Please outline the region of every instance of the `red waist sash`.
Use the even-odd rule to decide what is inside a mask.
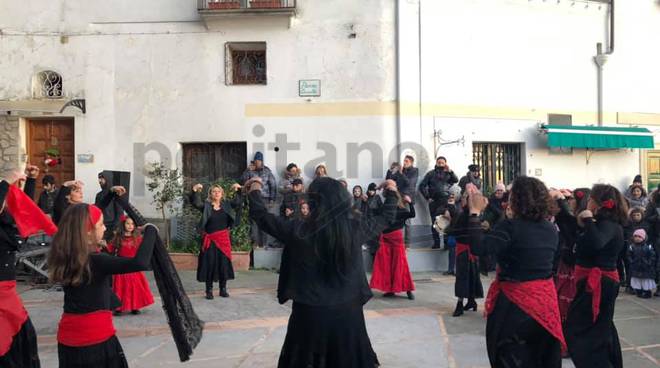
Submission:
[[[229,229],[225,229],[223,230],[217,231],[210,234],[204,233],[203,236],[203,243],[202,247],[203,251],[208,250],[212,241],[218,249],[230,260],[232,259],[231,246],[231,242]]]
[[[114,335],[116,331],[113,324],[111,311],[102,310],[84,314],[63,313],[58,327],[57,340],[62,345],[73,347],[83,347],[98,344],[107,340]]]
[[[9,281],[0,281],[0,356],[4,356],[9,350],[13,341],[14,336],[18,333],[27,319],[28,315],[16,290],[16,280]]]
[[[554,283],[551,278],[543,280],[537,280],[522,282],[518,282],[500,281],[497,277],[491,285],[485,302],[486,316],[490,315],[493,311],[500,292],[501,292],[524,312],[531,317],[561,343],[562,351],[566,351],[567,347],[563,333],[557,295]]]
[[[393,247],[398,246],[403,247],[405,246],[404,242],[403,229],[399,229],[391,232],[381,234],[381,245],[384,245]]]
[[[575,276],[576,282],[586,278],[585,291],[592,294],[592,307],[593,323],[597,320],[600,311],[601,291],[601,282],[603,276],[609,278],[617,283],[620,282],[619,276],[617,270],[609,271],[604,271],[598,267],[588,268],[577,265],[575,267]]]
[[[456,248],[455,252],[456,256],[457,257],[463,253],[467,252],[468,253],[468,257],[470,262],[474,262],[478,261],[478,257],[472,254],[469,245],[461,243],[456,243]]]

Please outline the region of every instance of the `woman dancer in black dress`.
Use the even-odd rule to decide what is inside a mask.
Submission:
[[[575,277],[577,281],[577,291],[569,310],[565,325],[565,331],[569,352],[576,367],[619,368],[623,366],[621,349],[617,331],[613,322],[615,303],[619,290],[620,282],[617,267],[618,258],[624,245],[623,226],[627,220],[628,205],[625,199],[617,189],[609,185],[598,184],[592,188],[586,210],[578,214],[578,223],[584,230],[578,237],[576,243],[576,254]]]
[[[284,243],[278,287],[278,299],[281,304],[292,298],[293,304],[286,337],[279,360],[278,368],[322,367],[361,368],[372,368],[379,365],[377,357],[372,348],[366,329],[362,306],[373,296],[367,282],[363,264],[361,246],[365,241],[387,228],[394,219],[397,207],[396,184],[392,181],[386,181],[386,198],[382,213],[373,217],[351,216],[351,197],[339,181],[326,177],[314,179],[308,190],[311,213],[308,220],[286,220],[269,213],[259,193],[261,185],[256,178],[245,184],[249,192],[250,216],[262,229]]]
[[[472,252],[477,255],[495,255],[497,260],[497,275],[489,290],[485,306],[487,315],[486,338],[488,354],[491,366],[501,368],[556,368],[561,367],[561,348],[566,346],[563,335],[556,291],[553,280],[553,263],[558,242],[558,236],[555,226],[547,220],[549,211],[550,197],[544,184],[536,178],[520,177],[514,180],[509,199],[512,218],[502,221],[486,234],[481,226],[479,216],[488,203],[474,187],[468,193],[470,243]]]

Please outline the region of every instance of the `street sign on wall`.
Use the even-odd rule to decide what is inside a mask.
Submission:
[[[299,97],[319,97],[321,94],[321,80],[299,80]]]

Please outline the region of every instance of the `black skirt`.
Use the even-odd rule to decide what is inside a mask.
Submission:
[[[19,331],[14,337],[9,350],[6,354],[0,357],[0,367],[7,368],[40,368],[40,362],[38,354],[37,337],[31,321],[28,316],[28,318]]]
[[[570,355],[577,368],[587,367],[618,368],[623,367],[622,354],[617,331],[613,322],[615,303],[619,290],[620,284],[604,276],[601,282],[601,298],[599,314],[597,320],[593,323],[592,302],[592,294],[585,292],[585,280],[579,281],[577,285],[577,293],[569,309],[567,319],[564,326],[564,332]]]
[[[366,329],[362,303],[357,301],[348,305],[321,307],[306,305],[294,302],[286,336],[279,360],[278,368],[371,368],[379,366],[379,362],[370,342]]]
[[[486,330],[487,349],[491,367],[498,368],[560,368],[562,364],[560,342],[535,320],[507,298],[504,293],[500,293],[496,302],[493,312],[488,316]]]
[[[484,294],[483,287],[480,278],[479,262],[470,261],[467,252],[466,252],[456,256],[455,274],[456,272],[455,285],[455,296],[459,298],[483,298]]]
[[[226,255],[215,246],[213,244],[205,251],[200,253],[198,257],[197,281],[202,282],[213,282],[229,280],[233,280],[235,276],[232,263]]]
[[[71,347],[58,344],[59,368],[128,368],[128,364],[125,357],[123,350],[116,336],[114,336],[101,343],[84,347]]]

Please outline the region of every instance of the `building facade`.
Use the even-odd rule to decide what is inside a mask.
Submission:
[[[421,175],[443,154],[460,177],[471,162],[479,162],[490,184],[522,174],[536,176],[556,187],[576,187],[604,181],[623,187],[637,173],[660,175],[660,154],[635,149],[597,150],[550,148],[540,126],[547,124],[597,125],[598,119],[598,70],[594,61],[598,42],[607,55],[602,74],[602,122],[607,126],[660,125],[660,44],[652,41],[660,31],[660,6],[655,0],[616,1],[613,45],[610,21],[611,4],[604,1],[480,0],[360,0],[279,0],[159,1],[95,3],[63,1],[7,1],[0,18],[0,136],[1,170],[6,171],[33,161],[43,167],[48,157],[62,162],[48,169],[62,181],[75,177],[87,182],[86,199],[92,201],[98,170],[132,171],[131,196],[149,216],[151,197],[145,186],[144,165],[157,160],[181,168],[190,182],[240,174],[256,150],[264,152],[266,165],[280,173],[289,161],[299,163],[308,179],[317,164],[326,163],[332,176],[347,178],[350,186],[381,180],[388,164],[407,152],[415,154]]]

